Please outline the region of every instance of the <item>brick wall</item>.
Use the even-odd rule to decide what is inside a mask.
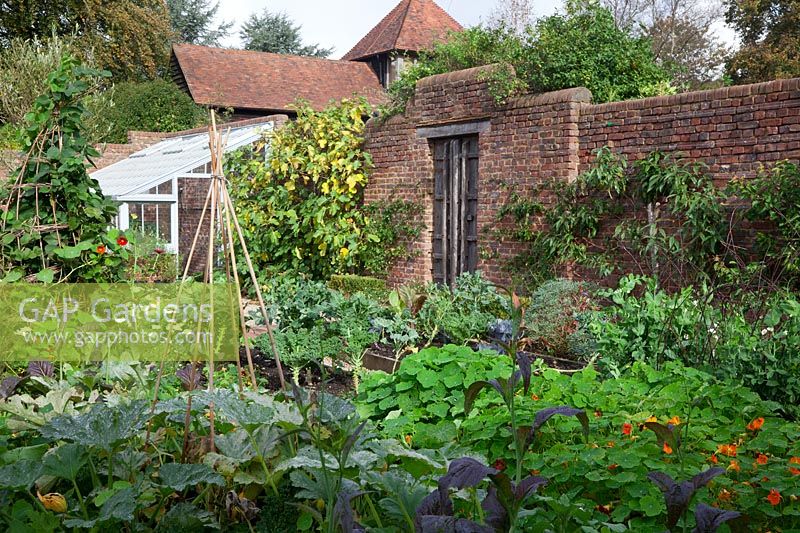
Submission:
[[[657,148],[667,152],[679,152],[692,159],[702,161],[709,166],[709,171],[721,185],[735,175],[750,176],[762,165],[786,159],[800,159],[800,78],[712,90],[623,102],[585,106],[580,113],[580,162],[583,169],[588,163],[594,150],[607,144],[633,160]]]
[[[410,248],[420,252],[418,257],[396,264],[389,277],[394,284],[432,280],[433,162],[429,140],[421,137],[419,129],[488,121],[488,127],[479,134],[478,239],[480,259],[478,268],[496,283],[509,282],[504,265],[520,251],[520,243],[500,240],[496,230],[505,228],[497,213],[514,193],[524,196],[539,195],[538,186],[552,179],[572,180],[592,162],[592,151],[606,144],[634,159],[656,149],[681,153],[708,164],[716,183],[723,184],[736,175],[751,175],[758,165],[784,159],[800,159],[800,79],[774,81],[767,83],[593,106],[590,91],[580,88],[514,98],[499,106],[489,92],[486,74],[491,67],[483,67],[421,79],[405,113],[382,122],[374,119],[368,125],[366,146],[376,164],[364,197],[368,203],[393,197],[415,201],[424,206],[423,220],[428,228]]]

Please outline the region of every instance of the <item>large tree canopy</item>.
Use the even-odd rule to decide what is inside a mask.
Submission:
[[[265,9],[261,14],[251,14],[240,30],[240,35],[245,49],[283,54],[322,57],[327,57],[332,53],[332,49],[322,48],[319,44],[303,45],[300,33],[301,27],[297,25],[283,13],[273,13]]]
[[[726,0],[726,19],[736,30],[742,42],[742,46],[728,64],[728,73],[735,82],[748,83],[800,76],[800,0]]]
[[[157,77],[165,69],[168,58],[168,47],[172,34],[166,5],[163,0],[68,0],[57,2],[46,0],[0,0],[0,46],[8,46],[13,38],[29,39],[50,37],[53,33],[57,35],[74,35],[79,46],[85,50],[91,50],[97,65],[111,71],[117,80],[145,79]]]
[[[228,35],[233,23],[223,21],[216,25],[214,21],[219,9],[219,2],[213,2],[209,0],[167,0],[171,23],[176,39],[180,42],[210,46],[218,46],[220,40]]]

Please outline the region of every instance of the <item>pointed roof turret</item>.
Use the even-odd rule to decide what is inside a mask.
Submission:
[[[442,40],[450,31],[459,31],[464,28],[444,10],[432,0],[403,0],[341,59],[353,61],[363,60],[376,55],[393,51],[405,51],[418,52],[430,48],[438,41]]]

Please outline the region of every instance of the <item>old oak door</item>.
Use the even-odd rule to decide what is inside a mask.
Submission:
[[[433,139],[434,167],[434,214],[433,253],[433,276],[436,283],[451,285],[460,273],[476,271],[478,259],[477,250],[478,166],[479,161],[478,136]]]

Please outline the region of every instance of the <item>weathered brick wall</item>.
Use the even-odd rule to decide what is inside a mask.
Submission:
[[[432,280],[433,163],[430,142],[418,134],[418,129],[484,121],[490,126],[480,133],[478,237],[480,260],[478,268],[495,282],[508,283],[509,274],[503,266],[520,251],[520,243],[499,240],[497,231],[508,227],[498,220],[498,212],[515,193],[548,202],[538,186],[553,179],[572,180],[591,163],[593,150],[606,145],[635,159],[655,149],[680,153],[707,164],[716,183],[723,184],[734,176],[752,174],[759,166],[783,159],[800,159],[800,79],[787,80],[633,101],[592,105],[590,91],[580,88],[515,98],[499,106],[489,92],[486,73],[490,66],[426,78],[418,83],[416,93],[404,114],[382,122],[373,119],[368,125],[366,149],[372,154],[375,167],[365,194],[367,203],[394,197],[419,202],[424,208],[423,220],[428,228],[410,248],[420,252],[417,258],[399,262],[389,275],[393,284]]]
[[[760,166],[787,159],[800,159],[800,78],[770,82],[623,102],[583,106],[580,115],[580,168],[585,168],[591,160],[593,151],[606,145],[634,160],[655,149],[667,152],[679,152],[691,159],[704,162],[718,183],[723,184],[732,177],[752,175]]]

